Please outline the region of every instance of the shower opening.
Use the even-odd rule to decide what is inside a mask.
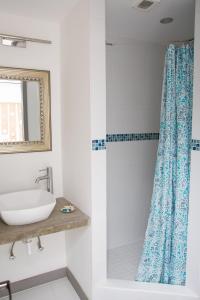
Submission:
[[[131,6],[131,1],[126,0],[106,0],[106,39],[107,43],[106,50],[107,82],[107,200],[107,234],[108,238],[107,243],[107,278],[133,281],[138,278],[138,270],[144,248],[145,234],[149,220],[150,212],[156,205],[152,206],[153,191],[156,179],[155,172],[158,161],[158,148],[160,135],[162,131],[162,114],[161,103],[167,103],[166,99],[172,89],[166,90],[165,84],[171,69],[167,68],[166,56],[170,60],[169,53],[176,55],[174,64],[177,68],[178,60],[182,54],[185,63],[185,55],[189,52],[189,59],[186,69],[190,66],[191,52],[193,48],[195,13],[195,0],[159,0],[152,9],[145,12]],[[185,285],[185,276],[179,281],[174,279],[176,271],[175,269],[169,280],[163,279],[162,283]],[[137,281],[150,282],[157,282],[154,274],[147,279]],[[148,248],[143,256],[143,263],[151,259],[151,255],[147,256]],[[176,71],[176,88],[181,80]],[[178,143],[174,149],[176,154],[180,147]],[[192,102],[187,105],[192,112]],[[143,266],[143,272],[149,270]],[[187,134],[189,141],[191,132]],[[180,74],[185,74],[184,68]],[[171,224],[176,224],[172,219]],[[176,49],[182,48],[180,52]],[[192,91],[192,84],[189,90]],[[160,277],[165,277],[162,273]]]

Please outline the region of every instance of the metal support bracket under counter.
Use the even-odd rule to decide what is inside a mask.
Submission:
[[[19,241],[34,237],[36,237],[58,232],[72,229],[82,227],[88,225],[89,221],[89,217],[76,207],[72,213],[65,214],[60,211],[65,206],[71,204],[70,202],[63,198],[57,198],[55,207],[52,213],[49,218],[45,220],[40,222],[27,225],[15,226],[11,226],[7,225],[0,219],[0,245],[7,244],[15,241]]]

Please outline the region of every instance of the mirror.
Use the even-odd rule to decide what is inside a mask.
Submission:
[[[24,152],[37,151],[46,151],[51,150],[50,116],[50,76],[49,71],[42,71],[22,69],[0,68],[0,153]]]
[[[39,83],[34,81],[14,80],[6,80],[0,79],[0,142],[13,142],[32,141],[36,141],[40,140],[40,108],[39,87]]]

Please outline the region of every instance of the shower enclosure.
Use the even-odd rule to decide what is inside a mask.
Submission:
[[[165,60],[165,52],[170,42],[186,40],[194,37],[194,24],[195,2],[188,0],[181,1],[177,0],[161,1],[160,5],[156,6],[149,12],[141,12],[128,7],[128,1],[122,1],[107,0],[107,95],[107,195],[108,215],[107,219],[108,243],[108,278],[133,281],[136,276],[141,255],[149,216],[152,194],[160,126],[160,114],[162,94],[163,73]],[[172,24],[161,24],[160,20],[164,17],[172,17]]]

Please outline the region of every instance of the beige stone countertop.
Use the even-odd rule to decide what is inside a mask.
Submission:
[[[74,212],[66,214],[63,213],[59,210],[69,203],[66,199],[62,198],[57,198],[57,202],[55,207],[49,218],[45,220],[40,222],[27,225],[16,226],[12,226],[6,225],[0,218],[0,245],[6,244],[12,242],[26,239],[28,238],[40,236],[58,232],[72,229],[77,228],[88,225],[89,221],[89,217],[76,207]]]

